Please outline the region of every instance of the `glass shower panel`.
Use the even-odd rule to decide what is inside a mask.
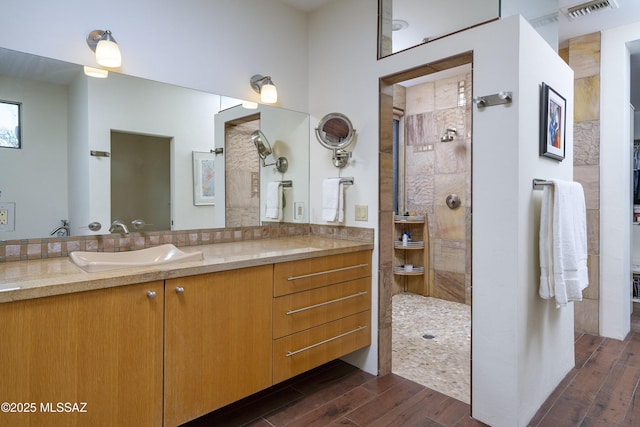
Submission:
[[[427,42],[498,18],[500,0],[379,0],[379,41],[378,57],[382,58],[389,55]]]
[[[379,0],[378,55],[379,59],[390,55],[469,28],[481,24],[497,19],[519,14],[523,16],[552,47],[557,50],[558,42],[558,22],[559,0]]]
[[[558,47],[558,26],[559,0],[501,0],[500,5],[500,17],[505,18],[510,16],[519,14],[523,16],[542,37],[546,40],[549,45],[557,51]]]

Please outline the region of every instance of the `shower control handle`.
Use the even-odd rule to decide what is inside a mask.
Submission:
[[[446,199],[446,204],[450,209],[454,209],[458,208],[461,204],[460,197],[456,194],[449,194]]]

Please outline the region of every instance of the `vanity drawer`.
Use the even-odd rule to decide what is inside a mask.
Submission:
[[[274,264],[274,296],[279,296],[355,279],[371,275],[371,251],[362,251],[351,253],[333,255],[317,258]]]
[[[366,277],[358,279],[279,297],[273,299],[273,313],[274,317],[273,338],[278,338],[347,316],[370,309],[371,305],[371,277]]]
[[[353,315],[275,340],[273,347],[273,357],[274,363],[273,380],[275,384],[301,373],[371,344],[370,310]]]

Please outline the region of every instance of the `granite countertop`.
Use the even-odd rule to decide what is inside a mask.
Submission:
[[[373,249],[373,243],[331,239],[315,236],[299,236],[293,237],[182,247],[178,248],[185,252],[203,251],[204,260],[184,262],[147,267],[128,268],[102,272],[87,273],[71,262],[67,257],[0,263],[0,303],[133,284],[268,264]]]

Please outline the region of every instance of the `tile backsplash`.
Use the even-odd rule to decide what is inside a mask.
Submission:
[[[286,223],[274,223],[260,226],[210,229],[201,229],[174,231],[134,232],[127,234],[117,234],[12,240],[0,241],[0,262],[18,261],[62,257],[67,256],[72,251],[119,252],[137,250],[169,243],[173,244],[178,247],[276,238],[294,236],[314,235],[329,238],[358,241],[373,242],[374,238],[374,229],[341,226],[308,224]]]

